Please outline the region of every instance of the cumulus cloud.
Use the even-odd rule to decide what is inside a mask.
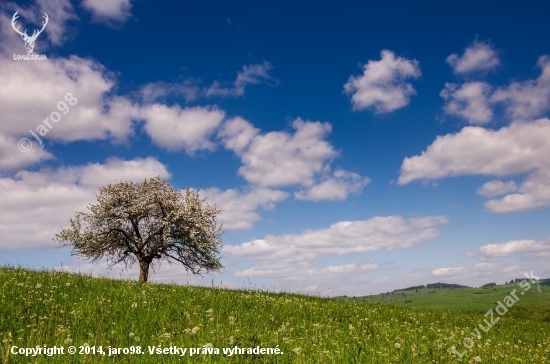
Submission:
[[[476,194],[478,194],[488,198],[492,198],[492,197],[509,193],[517,190],[517,187],[514,181],[503,182],[498,180],[495,180],[488,182],[476,190]]]
[[[339,169],[331,173],[330,163],[339,153],[324,139],[331,130],[331,125],[327,123],[304,121],[299,118],[293,121],[292,126],[295,130],[294,134],[276,131],[263,134],[249,122],[238,117],[224,123],[218,135],[225,147],[233,151],[240,157],[243,164],[239,169],[239,174],[252,185],[264,188],[299,186],[305,188],[295,193],[295,198],[301,200],[315,201],[326,200],[345,200],[349,194],[359,194],[363,187],[369,183],[369,179],[358,174]]]
[[[4,70],[0,75],[0,84],[4,85],[0,90],[0,107],[3,111],[3,121],[0,125],[0,134],[15,138],[26,137],[31,138],[29,130],[39,134],[46,144],[49,140],[67,141],[111,139],[118,142],[123,141],[133,134],[132,119],[138,116],[138,109],[124,97],[105,97],[115,86],[115,81],[103,66],[94,61],[72,56],[67,59],[53,59],[46,62],[14,62],[0,57],[0,66]],[[69,108],[66,113],[61,112],[57,107],[59,101],[65,102]],[[74,98],[75,105],[69,105],[64,97],[70,92]],[[54,122],[50,117],[53,112],[58,112],[60,116],[59,122]],[[52,126],[51,130],[45,126],[44,119]]]
[[[317,201],[326,200],[332,201],[339,200],[346,200],[349,194],[359,194],[364,186],[368,185],[370,178],[360,176],[359,174],[342,170],[336,170],[332,176],[312,186],[308,189],[295,192],[295,198],[298,200]]]
[[[141,108],[140,113],[141,117],[145,119],[145,130],[152,139],[155,144],[170,151],[176,151],[184,149],[188,154],[193,154],[195,151],[203,149],[208,150],[213,150],[215,146],[211,139],[212,135],[222,122],[225,116],[225,112],[215,107],[187,107],[182,109],[178,104],[171,107],[161,104],[153,104]]]
[[[420,77],[421,73],[418,61],[395,56],[394,52],[385,49],[381,53],[381,60],[377,61],[371,60],[364,66],[363,74],[359,76],[350,76],[348,81],[344,86],[344,90],[346,94],[351,95],[351,100],[354,110],[374,109],[375,113],[387,113],[406,106],[409,102],[411,96],[417,94],[412,85],[406,81],[411,78],[415,79]]]
[[[82,5],[84,8],[91,12],[95,21],[104,22],[111,25],[115,22],[123,22],[127,20],[131,14],[130,12],[131,8],[131,0],[83,0]]]
[[[471,124],[484,124],[488,122],[492,119],[493,113],[489,103],[489,96],[491,89],[489,84],[482,82],[469,82],[459,86],[453,83],[446,83],[444,88],[439,95],[445,100],[444,111],[448,114],[460,117],[466,120]]]
[[[208,204],[215,204],[218,208],[223,210],[219,218],[223,225],[224,229],[235,230],[247,230],[252,229],[253,223],[261,219],[256,209],[261,208],[265,210],[272,210],[277,202],[283,201],[288,197],[288,193],[282,191],[265,188],[249,188],[239,189],[230,189],[223,191],[217,188],[211,188],[199,191],[201,195],[207,198]]]
[[[476,40],[473,44],[466,48],[465,52],[460,56],[457,54],[452,54],[447,57],[446,62],[452,67],[455,74],[467,74],[478,71],[493,71],[500,65],[500,61],[498,53],[488,42],[483,42]]]
[[[486,258],[501,258],[511,256],[519,256],[523,259],[547,259],[550,255],[550,238],[543,241],[527,240],[516,240],[501,244],[490,244],[479,247],[479,256]]]
[[[239,97],[244,95],[245,89],[248,85],[263,84],[269,84],[273,86],[277,85],[278,81],[273,78],[268,72],[274,67],[268,62],[265,61],[261,64],[256,64],[244,65],[241,71],[238,72],[237,77],[233,83],[225,84],[216,81],[208,88],[204,92],[207,97],[215,96],[228,97]]]
[[[0,171],[7,171],[18,170],[37,163],[55,158],[51,153],[47,151],[41,146],[36,145],[32,147],[32,142],[25,140],[18,140],[15,138],[4,136],[0,134]],[[19,149],[20,146],[25,151],[30,145],[30,150],[24,152]]]
[[[550,170],[533,172],[521,185],[516,191],[520,193],[509,194],[500,199],[496,199],[485,202],[485,207],[490,211],[500,213],[504,213],[518,211],[525,211],[550,206]]]
[[[489,211],[500,212],[523,211],[550,205],[550,160],[548,156],[550,152],[550,120],[546,118],[527,123],[515,123],[497,130],[491,130],[479,127],[466,127],[457,133],[438,137],[420,156],[404,158],[398,183],[402,185],[418,179],[432,179],[456,176],[473,175],[502,176],[527,174],[528,176],[517,189],[517,193],[507,195],[500,199],[487,201],[485,205]],[[478,190],[481,194],[495,191],[495,187],[504,187],[496,182]]]
[[[121,180],[131,180],[137,182],[141,182],[146,178],[158,176],[166,180],[170,175],[165,166],[152,157],[143,159],[123,160],[116,158],[108,159],[105,164],[92,163],[85,166],[59,168],[55,170],[43,169],[37,172],[21,171],[17,172],[13,178],[5,177],[0,179],[0,233],[2,237],[0,244],[0,248],[11,249],[45,248],[55,246],[52,240],[58,229],[68,224],[68,219],[73,216],[76,211],[86,211],[86,206],[91,202],[95,201],[95,195],[98,187]]]
[[[322,172],[325,167],[338,153],[324,138],[331,130],[331,125],[327,123],[304,121],[298,118],[291,124],[295,134],[284,132],[271,132],[264,134],[259,134],[253,126],[240,119],[235,119],[227,123],[220,134],[225,147],[230,149],[240,156],[243,164],[239,169],[239,174],[252,184],[264,187],[278,187],[296,185],[313,186],[315,175]]]
[[[260,132],[260,130],[244,119],[240,117],[237,117],[225,122],[218,134],[226,148],[232,150],[238,155],[242,155],[255,138]]]
[[[550,56],[547,55],[539,57],[537,64],[542,70],[541,75],[535,80],[528,80],[520,82],[513,82],[507,86],[498,88],[491,97],[491,102],[499,102],[505,104],[507,113],[513,120],[527,120],[531,118],[536,117],[547,111],[550,105]]]

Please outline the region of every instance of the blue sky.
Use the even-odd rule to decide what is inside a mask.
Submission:
[[[224,224],[223,273],[201,278],[188,276],[182,268],[164,263],[151,279],[239,287],[245,285],[326,295],[363,295],[439,281],[477,286],[491,281],[502,283],[532,270],[539,276],[550,277],[550,209],[550,53],[545,36],[550,33],[545,4],[463,2],[459,4],[394,2],[232,2],[210,1],[192,3],[115,0],[3,2],[0,17],[0,107],[0,263],[91,272],[100,275],[136,277],[136,270],[76,260],[68,249],[57,247],[51,239],[76,211],[84,211],[100,186],[122,180],[138,181],[159,175],[177,188],[200,188],[201,194],[224,211],[220,218]],[[41,29],[45,12],[49,21],[36,39],[32,55],[45,55],[48,60],[19,60],[28,53],[19,32]],[[50,116],[50,128],[42,122]]]

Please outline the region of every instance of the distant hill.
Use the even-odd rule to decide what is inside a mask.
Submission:
[[[381,303],[399,306],[409,306],[441,310],[476,312],[486,312],[490,309],[494,309],[497,303],[515,289],[521,290],[518,284],[522,279],[503,285],[497,285],[493,282],[478,288],[446,283],[436,283],[410,287],[376,295],[356,297],[345,297],[349,300],[370,303]],[[532,285],[530,289],[520,296],[519,300],[507,314],[513,317],[533,320],[550,322],[550,279],[539,279],[540,293],[536,285]]]

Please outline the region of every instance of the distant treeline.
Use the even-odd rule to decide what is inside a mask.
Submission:
[[[525,278],[519,278],[513,279],[509,281],[505,282],[505,284],[513,284],[518,283],[522,281],[527,279],[527,277],[523,277]],[[539,281],[539,285],[548,286],[550,286],[550,278],[546,278],[548,279],[540,279]]]
[[[413,286],[406,288],[402,289],[394,290],[394,292],[401,291],[411,290],[424,289],[426,288],[430,289],[441,288],[470,288],[472,287],[456,284],[452,284],[440,282],[439,283],[435,283],[424,285]]]
[[[471,287],[463,285],[456,284],[440,283],[435,283],[431,284],[427,284],[427,288],[471,288]]]
[[[401,291],[411,290],[422,289],[426,288],[426,286],[424,285],[420,285],[418,286],[413,286],[406,288],[394,290],[394,292]]]
[[[496,283],[494,282],[490,282],[492,283],[488,283],[481,286],[481,288],[487,288],[496,286]]]

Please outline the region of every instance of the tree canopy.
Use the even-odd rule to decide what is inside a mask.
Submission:
[[[218,271],[224,268],[217,256],[222,245],[222,226],[218,226],[217,217],[221,210],[207,204],[205,199],[201,200],[198,191],[187,188],[184,193],[175,189],[158,177],[154,177],[141,183],[123,182],[101,187],[97,196],[97,202],[88,206],[89,212],[77,212],[74,218],[70,218],[70,228],[60,230],[53,239],[63,246],[70,246],[77,257],[94,261],[106,258],[110,267],[123,262],[127,268],[138,262],[140,267],[139,281],[148,281],[149,268],[164,261],[171,263],[178,262],[194,274],[200,274]]]

